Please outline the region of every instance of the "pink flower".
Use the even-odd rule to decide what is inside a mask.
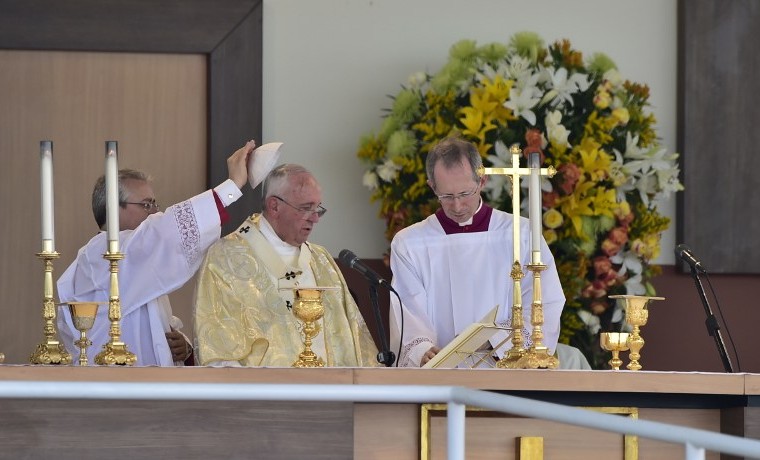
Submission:
[[[542,205],[544,209],[551,209],[555,207],[559,198],[559,194],[554,191],[551,192],[543,193],[542,200]]]
[[[608,237],[613,243],[623,246],[628,240],[628,232],[626,228],[622,227],[615,227],[609,233]]]
[[[583,288],[581,295],[586,298],[590,298],[597,299],[606,296],[607,292],[606,287],[603,282],[597,280]]]
[[[581,175],[580,167],[572,163],[565,163],[558,167],[559,179],[559,183],[558,185],[563,194],[568,195],[572,193]]]
[[[598,316],[602,315],[609,307],[609,302],[602,300],[595,300],[591,302],[590,307],[591,312]]]

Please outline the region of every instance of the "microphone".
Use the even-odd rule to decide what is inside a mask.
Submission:
[[[347,249],[343,249],[339,254],[339,260],[349,267],[358,271],[369,281],[377,285],[383,285],[392,290],[391,285],[374,271],[368,267],[351,251]]]
[[[381,339],[382,348],[377,355],[377,362],[389,367],[393,364],[396,358],[395,354],[390,350],[385,330],[379,305],[378,297],[377,286],[381,284],[394,293],[396,292],[389,283],[372,270],[362,263],[356,255],[351,251],[347,249],[343,249],[339,254],[339,260],[345,265],[358,271],[370,282],[370,297],[375,316],[379,334]]]
[[[685,244],[681,244],[676,247],[674,251],[677,258],[685,262],[694,270],[700,273],[706,273],[706,271],[700,262],[692,252],[690,248]]]

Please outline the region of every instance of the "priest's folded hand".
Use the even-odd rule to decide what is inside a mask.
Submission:
[[[178,331],[173,330],[166,333],[167,342],[171,351],[173,361],[178,362],[176,361],[184,362],[189,357],[192,352],[192,348],[182,333]]]

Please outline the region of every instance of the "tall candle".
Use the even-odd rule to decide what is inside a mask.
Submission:
[[[41,199],[41,206],[42,240],[43,252],[55,252],[54,237],[54,213],[53,180],[52,147],[52,141],[40,141],[40,151]]]
[[[114,242],[118,243],[119,237],[119,223],[118,162],[117,141],[106,141],[105,164],[105,172],[106,194],[107,238],[109,242]]]
[[[530,180],[529,183],[529,217],[531,228],[531,248],[534,253],[532,263],[540,263],[541,237],[542,222],[541,203],[540,172],[540,154],[536,152],[529,155]],[[534,259],[538,256],[538,260]]]

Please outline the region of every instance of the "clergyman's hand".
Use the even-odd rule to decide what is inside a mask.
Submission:
[[[166,337],[172,356],[172,360],[176,362],[183,362],[190,356],[192,348],[187,342],[184,335],[178,331],[173,330],[166,333]]]
[[[423,366],[440,352],[440,348],[435,346],[433,346],[425,352],[425,353],[421,359],[420,365],[421,367]]]
[[[253,154],[256,144],[255,140],[250,140],[242,147],[236,151],[227,159],[227,163],[229,178],[237,185],[240,190],[243,190],[243,188],[248,181],[248,162],[249,156]]]

